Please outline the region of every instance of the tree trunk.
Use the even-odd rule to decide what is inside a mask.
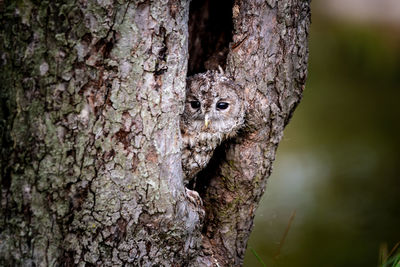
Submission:
[[[1,19],[0,39],[1,91],[0,126],[1,148],[0,168],[1,174],[0,266],[60,266],[88,265],[109,266],[115,265],[148,266],[236,266],[242,263],[256,208],[265,186],[283,129],[300,99],[305,82],[307,62],[307,33],[310,19],[309,2],[300,0],[266,1],[221,1],[218,5],[206,0],[193,0],[189,14],[189,1],[133,1],[113,0],[15,1],[0,1]],[[184,188],[181,165],[181,143],[179,119],[184,107],[186,75],[214,68],[220,64],[244,89],[249,106],[246,115],[246,126],[237,138],[225,143],[217,149],[208,167],[199,174],[197,188],[203,204],[194,192]]]

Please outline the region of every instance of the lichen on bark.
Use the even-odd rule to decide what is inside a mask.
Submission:
[[[183,105],[187,55],[187,27],[188,5],[186,1],[161,2],[89,1],[5,1],[2,5],[1,22],[6,27],[1,31],[2,85],[1,96],[3,101],[1,118],[2,153],[1,166],[2,173],[1,232],[0,260],[2,264],[69,265],[93,264],[106,266],[123,264],[144,265],[157,264],[162,265],[183,264],[195,255],[199,238],[199,216],[195,208],[187,204],[180,169],[179,115]]]
[[[247,241],[252,228],[254,215],[260,199],[265,190],[267,179],[270,175],[277,147],[282,137],[284,128],[301,98],[307,72],[307,62],[308,54],[307,37],[310,20],[310,1],[244,1],[238,0],[233,3],[232,11],[233,21],[233,35],[227,59],[227,71],[244,89],[249,106],[246,116],[246,126],[239,137],[220,148],[214,156],[214,160],[198,179],[203,180],[198,187],[204,202],[206,214],[202,245],[207,248],[198,258],[198,263],[212,265],[216,261],[223,266],[240,266],[243,262]]]
[[[247,113],[247,124],[240,137],[224,144],[218,150],[208,169],[203,172],[201,193],[206,213],[195,193],[184,188],[181,169],[179,117],[183,110],[188,59],[188,32],[189,0],[158,1],[88,0],[40,1],[0,1],[0,71],[1,87],[0,126],[1,148],[0,265],[72,266],[77,265],[187,266],[206,265],[232,266],[241,264],[257,204],[263,192],[283,129],[301,96],[306,74],[307,50],[306,38],[309,21],[309,1],[234,1],[231,14],[234,28],[229,48],[227,39],[217,42],[226,61],[226,71],[244,87],[250,107]]]

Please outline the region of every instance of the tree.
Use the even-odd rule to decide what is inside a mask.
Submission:
[[[5,266],[22,265],[32,266],[65,265],[203,266],[224,266],[241,265],[257,205],[264,190],[283,130],[302,95],[307,71],[307,33],[310,20],[309,1],[294,0],[272,1],[243,0],[229,1],[193,1],[189,14],[189,1],[58,0],[54,1],[0,1],[1,18],[1,107],[0,111],[1,159],[1,177],[0,264]],[[185,98],[185,75],[203,71],[219,64],[243,86],[249,104],[246,127],[238,138],[225,143],[218,149],[209,165],[199,176],[197,188],[203,203],[192,190],[185,189],[181,172],[179,118]]]

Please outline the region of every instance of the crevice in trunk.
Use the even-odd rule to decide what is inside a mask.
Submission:
[[[188,76],[198,73],[204,72],[208,70],[217,70],[219,65],[225,70],[227,55],[229,51],[229,44],[232,40],[232,29],[233,31],[232,14],[233,0],[221,0],[217,1],[207,0],[192,0],[190,5],[189,28],[189,51]]]
[[[196,183],[190,187],[189,188],[193,187],[193,190],[197,191],[201,197],[203,199],[206,193],[212,179],[212,178],[217,176],[217,171],[218,173],[220,163],[224,161],[226,157],[225,154],[226,146],[226,142],[224,142],[216,148],[214,152],[212,157],[206,167],[197,174],[197,179],[195,179]]]

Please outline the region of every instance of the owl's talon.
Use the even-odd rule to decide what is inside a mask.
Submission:
[[[191,190],[187,188],[184,189],[186,189],[186,193],[187,197],[190,201],[191,202],[197,206],[198,206],[202,207],[203,205],[202,199],[201,198],[197,191]]]
[[[191,190],[187,189],[189,188],[185,188],[186,190],[186,194],[187,198],[194,206],[200,218],[200,221],[203,221],[205,216],[205,211],[203,206],[203,202],[197,191]]]

